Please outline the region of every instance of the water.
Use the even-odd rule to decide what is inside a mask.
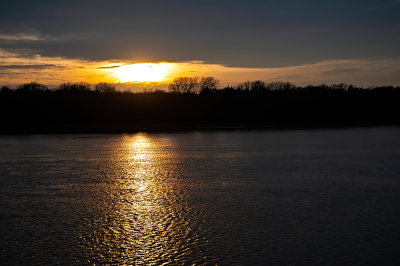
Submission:
[[[281,131],[198,132],[174,134],[89,135],[21,136],[0,136],[0,219],[0,264],[164,264],[297,264],[302,265],[339,264],[400,264],[400,127],[384,128]]]

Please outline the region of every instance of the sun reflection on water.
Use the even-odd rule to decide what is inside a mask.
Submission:
[[[194,237],[188,237],[191,232],[190,227],[184,217],[184,207],[179,202],[180,179],[176,167],[173,141],[167,138],[155,140],[145,134],[137,134],[133,136],[125,136],[115,155],[113,162],[116,169],[112,188],[109,194],[113,199],[114,204],[108,219],[112,220],[104,240],[106,257],[112,256],[116,262],[124,264],[160,264],[173,261],[177,256],[181,257],[179,261],[184,261],[184,257],[190,255],[189,242]]]

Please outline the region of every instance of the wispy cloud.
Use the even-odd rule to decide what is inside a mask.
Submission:
[[[360,70],[360,68],[337,68],[333,69],[327,70],[322,73],[327,74],[331,74],[335,75],[346,74],[353,74]]]
[[[110,65],[110,62],[94,62],[77,59],[71,59],[59,57],[46,57],[39,55],[25,54],[7,51],[3,49],[0,49],[0,83],[14,85],[32,81],[36,81],[48,84],[58,84],[69,81],[83,81],[93,83],[104,81],[110,82],[110,75],[99,70],[97,68],[101,66]]]
[[[19,33],[15,34],[0,34],[0,40],[17,41],[36,41],[48,39],[47,37],[42,36],[38,34],[26,33]]]
[[[97,68],[99,69],[109,69],[118,68],[122,65],[113,65],[111,66],[103,66]]]
[[[11,70],[12,69],[65,69],[65,67],[63,66],[52,64],[35,64],[31,65],[0,65],[0,70],[5,69]]]
[[[303,86],[311,84],[320,84],[324,83],[328,84],[341,83],[346,83],[363,86],[384,85],[390,84],[393,85],[400,85],[400,76],[398,76],[400,69],[400,58],[393,58],[389,59],[357,59],[335,60],[328,60],[315,63],[295,66],[272,68],[240,68],[228,67],[216,64],[191,64],[187,63],[181,64],[177,64],[176,71],[177,75],[190,76],[214,76],[221,80],[222,85],[235,85],[246,80],[256,80],[258,79],[266,81],[288,81]]]

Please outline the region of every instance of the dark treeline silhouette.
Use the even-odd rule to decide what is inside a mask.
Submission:
[[[400,87],[386,86],[370,88],[363,88],[345,84],[298,87],[288,82],[277,82],[267,83],[261,80],[244,82],[234,87],[228,86],[218,90],[219,81],[212,77],[194,78],[181,77],[174,80],[169,87],[169,91],[149,91],[137,93],[117,91],[112,84],[102,83],[92,86],[86,83],[63,83],[56,89],[50,89],[43,85],[32,82],[12,89],[6,86],[0,88],[1,134],[24,133],[95,133],[198,129],[221,128],[284,128],[386,125],[400,124]]]

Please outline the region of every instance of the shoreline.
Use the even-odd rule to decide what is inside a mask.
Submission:
[[[202,132],[229,131],[273,130],[304,130],[337,129],[360,128],[389,127],[396,127],[400,126],[400,122],[394,121],[343,121],[336,123],[311,122],[307,123],[275,123],[260,125],[181,125],[179,126],[175,125],[171,126],[161,125],[145,125],[137,126],[128,124],[108,125],[74,125],[52,126],[22,127],[16,127],[5,130],[4,129],[0,130],[0,136],[27,135],[59,135],[70,134],[74,135],[83,134],[133,134],[142,132],[147,133],[171,133],[194,132],[198,131]]]

